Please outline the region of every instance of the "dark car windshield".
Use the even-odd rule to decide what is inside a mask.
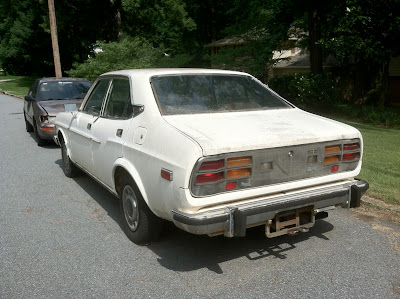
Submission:
[[[41,101],[51,100],[74,99],[83,99],[91,85],[90,81],[54,81],[52,82],[42,82],[39,87],[38,94],[38,99]]]
[[[260,110],[292,107],[271,91],[264,85],[253,78],[248,76],[228,75],[200,75],[170,75],[153,77],[152,82],[155,94],[162,114],[166,115],[222,112],[237,111]]]

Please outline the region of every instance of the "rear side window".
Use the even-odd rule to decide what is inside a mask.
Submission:
[[[105,99],[108,89],[110,81],[110,79],[106,79],[104,80],[99,80],[96,84],[86,103],[84,109],[83,107],[83,112],[93,115],[100,115],[102,104],[104,99]]]
[[[108,118],[123,119],[127,119],[131,117],[133,113],[133,107],[131,103],[130,88],[130,84],[128,79],[113,79],[112,84],[110,89],[109,98],[106,104],[104,111],[104,117]]]

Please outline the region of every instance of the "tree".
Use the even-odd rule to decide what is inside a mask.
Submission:
[[[153,43],[153,47],[164,47],[169,54],[181,53],[188,50],[186,38],[188,33],[196,29],[196,24],[186,11],[186,6],[183,0],[122,0],[122,28],[123,32],[130,36],[140,36]]]
[[[42,30],[38,25],[42,23],[42,15],[48,17],[48,13],[47,6],[33,5],[31,0],[11,1],[13,0],[2,0],[0,3],[0,59],[3,69],[10,73],[20,75],[30,74],[29,75],[51,72],[53,63],[52,59],[51,42],[49,35]]]
[[[346,0],[335,12],[329,21],[331,30],[327,31],[322,40],[322,44],[333,53],[344,63],[352,62],[364,69],[369,78],[374,78],[380,93],[378,105],[382,110],[388,95],[388,69],[391,58],[400,55],[400,0],[383,0],[379,1],[367,0]]]

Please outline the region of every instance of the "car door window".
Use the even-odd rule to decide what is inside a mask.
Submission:
[[[83,107],[83,112],[93,115],[100,115],[102,104],[105,97],[107,93],[110,81],[110,79],[107,79],[103,80],[99,80],[96,84],[86,103],[84,109]]]
[[[110,94],[104,112],[104,117],[108,118],[121,119],[127,119],[131,117],[133,113],[133,107],[131,103],[130,88],[129,79],[113,79],[112,85],[110,89]]]
[[[38,90],[39,80],[36,80],[35,82],[30,89],[28,93],[28,95],[31,95],[35,100],[36,96]]]

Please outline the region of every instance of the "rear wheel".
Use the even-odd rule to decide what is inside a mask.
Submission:
[[[26,127],[26,131],[29,132],[33,132],[34,130],[33,126],[27,121],[26,115],[24,112],[24,118]]]
[[[67,148],[63,139],[60,139],[61,146],[61,150],[63,165],[63,171],[66,176],[72,178],[77,176],[79,171],[73,162],[69,159]]]
[[[38,132],[38,126],[35,119],[33,119],[33,128],[37,144],[39,145],[37,146],[42,146],[47,145],[49,141],[45,139],[41,138]]]
[[[120,202],[120,207],[123,220],[125,233],[131,241],[139,245],[144,245],[150,242],[158,239],[162,228],[162,220],[153,214],[144,200],[138,189],[131,179],[123,178],[121,183]]]

